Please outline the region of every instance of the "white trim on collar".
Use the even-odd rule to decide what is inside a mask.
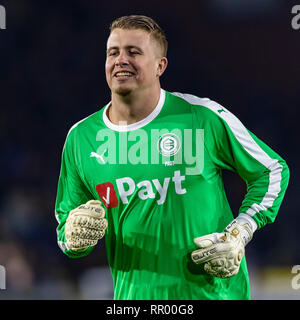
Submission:
[[[118,125],[114,124],[108,119],[107,114],[106,115],[109,105],[110,107],[111,102],[108,103],[105,108],[103,112],[103,120],[107,127],[115,131],[123,132],[135,130],[143,127],[152,121],[160,112],[164,104],[165,100],[165,90],[161,89],[160,96],[157,106],[154,109],[147,117],[135,123],[128,125]]]

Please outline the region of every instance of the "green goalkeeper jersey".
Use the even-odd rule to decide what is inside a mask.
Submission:
[[[289,170],[284,160],[253,134],[228,110],[214,101],[187,94],[171,93],[161,89],[159,102],[151,114],[141,121],[128,125],[122,123],[115,125],[109,121],[106,112],[110,104],[74,125],[68,133],[64,147],[56,201],[56,209],[58,244],[65,254],[73,258],[85,256],[92,251],[93,246],[80,253],[74,252],[67,247],[64,230],[65,222],[71,210],[91,199],[102,200],[108,222],[105,239],[108,260],[113,279],[115,299],[250,299],[249,277],[244,257],[238,274],[230,278],[222,279],[207,274],[201,265],[194,264],[189,255],[198,247],[193,243],[194,238],[215,232],[222,232],[235,216],[251,217],[259,229],[265,225],[274,221],[288,184]],[[237,172],[247,185],[247,191],[238,213],[233,214],[227,200],[221,175],[224,169]]]

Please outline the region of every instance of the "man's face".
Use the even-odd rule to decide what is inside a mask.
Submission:
[[[111,33],[107,42],[107,55],[105,67],[106,77],[107,82],[112,92],[122,95],[126,95],[135,90],[145,89],[155,85],[162,73],[161,70],[161,60],[159,47],[155,40],[151,38],[150,34],[143,30],[129,30],[116,28]]]

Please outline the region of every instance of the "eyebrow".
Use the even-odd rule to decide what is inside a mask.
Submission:
[[[132,45],[129,45],[125,47],[127,50],[133,49],[137,49],[139,51],[143,52],[143,51],[140,47]],[[112,50],[116,50],[120,48],[117,46],[113,46],[108,48],[107,47],[107,52],[111,51]]]

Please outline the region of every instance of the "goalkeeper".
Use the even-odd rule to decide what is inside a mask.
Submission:
[[[267,224],[274,222],[288,185],[289,170],[285,161],[251,132],[227,109],[212,100],[187,94],[169,92],[161,88],[160,79],[167,66],[167,41],[161,28],[151,18],[143,16],[124,16],[112,22],[107,44],[107,54],[105,66],[106,79],[111,92],[111,101],[103,108],[74,125],[69,131],[63,150],[56,204],[58,245],[69,258],[78,258],[86,256],[94,249],[100,239],[104,237],[108,261],[113,280],[115,299],[250,299],[250,287],[244,248],[255,237],[255,233]],[[238,212],[232,213],[226,197],[222,176],[223,169],[236,172],[247,184],[247,191]]]

